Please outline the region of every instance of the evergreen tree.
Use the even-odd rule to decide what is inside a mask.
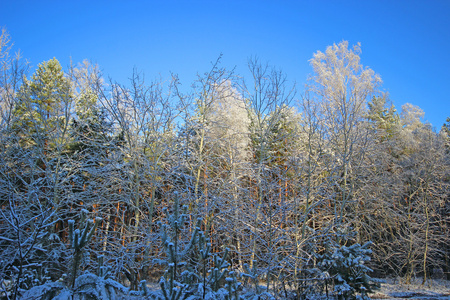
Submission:
[[[450,135],[450,118],[449,116],[446,120],[446,123],[443,124],[442,129],[449,137]]]
[[[450,118],[449,116],[446,120],[446,123],[444,123],[441,129],[441,131],[443,135],[445,141],[445,145],[447,149],[448,150],[446,151],[450,153]]]
[[[70,81],[65,75],[60,64],[56,58],[54,58],[46,62],[41,63],[36,71],[29,80],[25,78],[20,91],[14,113],[16,117],[15,128],[20,132],[25,144],[37,145],[47,149],[50,145],[54,146],[66,138],[67,125],[69,121],[71,105],[73,98]]]
[[[369,110],[366,118],[374,124],[374,129],[377,131],[380,141],[383,141],[392,138],[396,132],[398,132],[400,121],[399,115],[397,113],[394,105],[387,107],[386,97],[373,96],[371,102],[368,103]]]

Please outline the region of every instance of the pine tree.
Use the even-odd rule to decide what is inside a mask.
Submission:
[[[444,139],[446,148],[447,148],[447,152],[450,153],[450,118],[449,116],[446,120],[446,123],[443,124],[441,130],[441,131],[443,134]]]
[[[67,126],[70,115],[70,105],[73,99],[70,81],[65,75],[60,64],[56,58],[54,58],[46,62],[41,63],[36,71],[29,80],[25,78],[19,93],[18,101],[14,111],[15,119],[15,127],[22,136],[24,144],[32,145],[36,145],[47,150],[49,149],[50,144],[54,145],[62,142],[60,140],[65,138]]]
[[[367,119],[374,123],[375,130],[377,130],[381,142],[385,140],[391,139],[394,135],[399,129],[400,119],[393,104],[388,108],[386,105],[386,97],[373,96],[371,102],[368,103],[369,111],[368,109]]]
[[[327,242],[324,254],[315,254],[319,261],[318,267],[324,274],[326,289],[330,279],[338,299],[357,299],[356,294],[359,293],[363,299],[370,299],[367,294],[373,292],[378,286],[367,273],[373,272],[366,264],[370,259],[371,250],[369,249],[372,242],[367,242],[362,245],[355,243],[352,244],[349,238],[357,232],[344,232],[349,230],[344,229],[337,232],[338,238],[342,244],[340,244],[331,239]]]
[[[70,245],[74,252],[73,257],[72,273],[71,282],[71,287],[74,288],[75,283],[77,276],[79,266],[81,261],[84,248],[88,243],[91,239],[102,219],[98,217],[95,220],[87,219],[86,218],[87,211],[82,211],[81,224],[82,222],[84,227],[82,230],[78,229],[74,229],[75,220],[69,220],[69,239]]]

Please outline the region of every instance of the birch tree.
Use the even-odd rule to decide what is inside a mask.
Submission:
[[[220,209],[220,215],[216,216],[216,229],[233,233],[233,239],[225,242],[228,247],[236,250],[238,261],[238,265],[242,270],[243,266],[241,239],[243,238],[240,228],[242,228],[241,219],[241,212],[243,208],[242,201],[245,195],[242,190],[244,178],[248,174],[249,148],[250,141],[248,131],[250,122],[245,101],[233,86],[231,81],[227,81],[217,87],[215,100],[211,104],[211,108],[206,117],[208,121],[206,136],[212,147],[210,154],[210,162],[208,163],[209,175],[217,179],[212,194],[217,201],[214,207]]]
[[[334,163],[330,172],[334,175],[331,179],[335,184],[336,192],[334,209],[337,224],[341,223],[347,206],[354,196],[357,170],[361,164],[366,150],[368,133],[362,121],[366,113],[366,106],[369,100],[377,93],[377,89],[381,83],[380,77],[371,69],[363,66],[360,62],[361,49],[359,44],[349,48],[347,40],[326,48],[325,52],[317,51],[310,62],[314,72],[310,79],[308,87],[309,91],[314,94],[317,99],[320,111],[320,117],[323,118],[330,152],[334,159]]]

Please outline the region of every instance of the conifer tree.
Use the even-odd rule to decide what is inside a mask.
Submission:
[[[70,245],[74,252],[73,256],[73,260],[71,282],[71,287],[74,288],[79,266],[82,258],[83,251],[86,251],[85,247],[91,239],[102,219],[98,217],[95,220],[87,219],[87,213],[89,212],[83,210],[82,213],[81,224],[82,222],[84,227],[81,231],[79,228],[75,229],[75,220],[69,220],[69,239]]]
[[[388,108],[386,105],[386,96],[381,97],[379,96],[373,96],[371,102],[368,103],[369,110],[368,111],[367,117],[369,121],[373,122],[376,130],[381,142],[388,139],[392,138],[394,134],[398,132],[399,128],[400,120],[399,116],[396,111],[396,110],[393,104]]]
[[[450,153],[450,118],[449,116],[446,120],[446,123],[443,124],[441,130],[441,131],[443,134],[445,142],[445,145],[447,149],[447,152]]]
[[[21,133],[25,143],[30,144],[34,144],[44,148],[49,149],[50,144],[55,145],[59,139],[65,140],[66,136],[67,125],[69,121],[71,101],[73,100],[70,81],[65,76],[61,66],[57,59],[54,58],[46,62],[41,63],[36,71],[30,79],[25,79],[20,91],[18,100],[14,113],[17,118],[15,126]]]

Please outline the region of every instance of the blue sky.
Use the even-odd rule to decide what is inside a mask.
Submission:
[[[222,66],[229,68],[236,67],[236,73],[245,75],[248,57],[256,56],[284,71],[290,80],[297,83],[300,92],[312,70],[308,61],[317,50],[324,51],[328,46],[346,39],[351,45],[361,42],[362,49],[361,62],[379,74],[383,80],[382,90],[389,92],[390,98],[399,111],[402,104],[409,102],[422,108],[425,112],[425,119],[439,130],[446,118],[450,116],[450,0],[406,1],[395,0],[327,1],[264,1],[229,0],[225,1],[174,1],[170,0],[162,1],[83,1],[47,1],[0,0],[0,26],[6,27],[15,45],[34,67],[41,62],[56,57],[64,67],[71,61],[78,62],[88,59],[98,64],[106,75],[119,82],[126,83],[134,68],[144,72],[147,80],[161,77],[166,80],[171,72],[178,73],[183,85],[188,88],[198,73],[206,72],[221,53],[223,54]]]

